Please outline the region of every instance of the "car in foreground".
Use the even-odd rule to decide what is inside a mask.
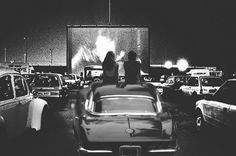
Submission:
[[[0,148],[2,148],[8,141],[21,135],[28,130],[33,129],[37,131],[41,130],[45,122],[46,117],[48,113],[48,104],[45,100],[38,98],[34,98],[30,92],[29,87],[26,81],[23,76],[14,71],[10,70],[4,70],[0,69],[0,141]]]
[[[181,91],[184,95],[192,97],[194,99],[199,99],[197,98],[204,96],[202,95],[213,94],[219,89],[219,87],[222,85],[223,81],[220,77],[210,76],[191,76],[188,80],[187,84],[181,86],[180,89]]]
[[[101,85],[98,83],[94,83],[89,88],[83,88],[88,90],[86,91],[80,91],[85,94],[80,97],[85,97],[84,100],[80,100],[80,103],[75,106],[74,128],[74,132],[78,145],[78,149],[79,155],[87,154],[116,155],[130,155],[138,156],[150,154],[164,154],[162,153],[173,155],[178,149],[176,137],[176,124],[173,120],[171,114],[164,110],[162,106],[162,102],[159,94],[154,86],[150,84],[135,84],[119,87],[116,85]]]
[[[207,96],[206,99],[203,99],[196,102],[196,108],[195,106],[196,114],[196,126],[198,130],[202,130],[207,127],[205,126],[207,125],[211,125],[215,127],[221,128],[234,129],[235,131],[236,125],[236,79],[232,79],[228,80],[220,87],[216,93],[211,96]]]
[[[67,102],[68,98],[68,89],[66,84],[62,75],[57,73],[36,73],[30,85],[32,89],[33,94],[36,96],[46,100],[49,103],[50,107],[64,107]]]

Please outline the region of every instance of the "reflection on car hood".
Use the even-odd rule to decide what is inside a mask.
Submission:
[[[162,125],[159,117],[155,116],[146,117],[124,116],[110,116],[108,117],[91,118],[84,121],[82,121],[82,125],[81,125],[85,133],[86,137],[86,139],[90,142],[118,142],[147,141],[156,140],[160,138],[161,138],[162,132]]]

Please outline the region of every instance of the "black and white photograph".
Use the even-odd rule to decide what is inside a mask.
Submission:
[[[103,156],[236,156],[234,144],[236,138],[236,60],[236,1],[230,0],[100,0],[1,0],[0,7],[0,156],[7,156]]]

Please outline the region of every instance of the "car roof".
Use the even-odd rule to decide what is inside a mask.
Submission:
[[[8,68],[0,68],[0,75],[7,74],[12,74],[10,73],[18,74],[19,74],[19,73],[12,69]]]
[[[236,79],[229,79],[226,81],[232,81],[230,82],[235,81],[236,81]]]
[[[198,75],[193,75],[195,76],[190,76],[192,77],[205,78],[217,78],[222,79],[220,77],[214,76],[210,76]]]
[[[100,65],[88,65],[84,67],[87,69],[102,69],[102,66]]]
[[[55,75],[62,76],[62,74],[56,73],[37,73],[34,75]]]
[[[156,91],[155,87],[151,84],[129,84],[124,87],[118,87],[115,85],[103,85],[95,88],[94,91],[94,97],[99,99],[102,97],[107,96],[105,97],[118,96],[131,96],[129,97],[136,96],[143,96],[152,98],[156,100]]]

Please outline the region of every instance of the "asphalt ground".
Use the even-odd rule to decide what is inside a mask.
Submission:
[[[5,150],[8,151],[3,155],[0,151],[0,155],[13,156],[17,155],[24,156],[76,156],[76,143],[73,132],[73,112],[69,105],[77,102],[77,96],[78,90],[74,90],[70,92],[70,99],[68,103],[65,108],[52,111],[47,123],[47,128],[42,132],[38,134],[32,133],[27,133],[15,139],[10,142]],[[236,156],[235,143],[235,139],[234,134],[224,131],[215,129],[210,127],[203,133],[198,133],[195,126],[194,121],[194,113],[193,104],[188,100],[181,98],[179,99],[164,99],[164,107],[170,111],[172,115],[174,120],[178,123],[177,138],[178,142],[180,146],[180,150],[176,152],[175,156],[230,156]]]

